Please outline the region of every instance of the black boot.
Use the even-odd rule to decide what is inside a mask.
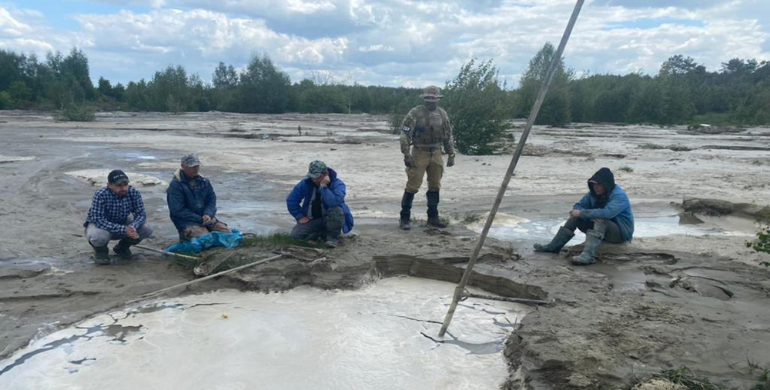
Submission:
[[[120,240],[118,244],[113,248],[114,253],[118,254],[122,258],[126,260],[130,260],[132,256],[132,252],[130,250],[130,246],[138,244],[141,240],[135,240],[127,237]]]
[[[439,191],[429,191],[426,193],[428,209],[427,212],[428,218],[427,225],[438,228],[446,228],[447,224],[444,223],[440,220],[438,210],[438,205],[440,200]]]
[[[101,265],[106,265],[110,264],[109,251],[107,245],[99,247],[94,246],[94,245],[89,243],[95,251],[93,260],[96,264]]]
[[[400,214],[399,228],[403,230],[410,230],[411,228],[410,222],[411,216],[411,210],[415,194],[405,191],[402,197],[401,206],[402,208]]]

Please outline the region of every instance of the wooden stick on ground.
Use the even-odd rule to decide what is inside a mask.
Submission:
[[[277,255],[268,258],[230,269],[198,279],[176,285],[143,295],[133,300],[126,302],[126,304],[132,304],[175,289],[195,284],[220,276],[245,269],[251,267],[269,262],[283,257],[283,255]]]
[[[161,250],[156,249],[141,245],[134,245],[134,247],[145,250],[162,254],[176,257],[184,259],[191,260],[199,261],[202,259],[198,257],[185,255],[167,251]]]
[[[453,317],[458,302],[462,297],[466,286],[471,276],[473,268],[479,256],[480,251],[484,243],[509,184],[525,145],[529,134],[533,126],[550,85],[557,67],[561,60],[563,52],[581,9],[585,0],[578,0],[565,30],[559,46],[554,54],[544,81],[542,85],[514,154],[490,212],[470,260],[458,285],[455,290],[452,302],[448,310],[438,336],[443,338]]]

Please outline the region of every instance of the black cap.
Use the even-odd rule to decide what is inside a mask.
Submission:
[[[108,183],[113,184],[120,184],[129,182],[129,179],[125,173],[121,170],[114,170],[109,173],[108,178]]]

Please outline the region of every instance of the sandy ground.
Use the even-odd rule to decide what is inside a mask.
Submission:
[[[156,236],[146,244],[163,248],[176,240],[176,232],[168,218],[164,190],[182,154],[196,151],[203,161],[203,172],[217,188],[221,218],[242,230],[260,233],[289,230],[294,222],[285,212],[284,197],[304,174],[310,160],[323,159],[348,184],[348,198],[366,247],[356,249],[357,257],[437,251],[468,253],[475,235],[463,225],[489,209],[511,156],[458,156],[457,165],[444,171],[441,210],[454,221],[447,234],[426,234],[421,227],[406,237],[395,228],[405,176],[396,135],[389,135],[384,117],[361,115],[247,115],[216,113],[174,115],[121,113],[100,114],[94,123],[56,123],[48,113],[0,112],[0,214],[7,227],[0,238],[0,357],[7,356],[34,337],[116,306],[135,296],[191,278],[191,274],[148,253],[107,268],[92,265],[82,226],[92,195],[106,170],[124,169],[142,192]],[[511,340],[509,358],[514,371],[527,377],[530,388],[604,388],[602,383],[620,384],[637,373],[689,365],[702,374],[744,384],[751,376],[746,360],[770,368],[770,326],[768,272],[756,264],[768,259],[747,249],[744,243],[759,226],[749,218],[698,216],[708,234],[683,234],[667,230],[641,238],[622,248],[626,261],[610,256],[598,266],[575,270],[562,258],[532,254],[531,245],[539,236],[523,236],[496,244],[510,246],[522,256],[508,279],[543,289],[551,299],[562,297],[564,306],[540,310],[524,319],[519,339]],[[559,220],[586,189],[586,178],[603,165],[616,171],[616,181],[628,191],[638,220],[677,216],[684,197],[718,198],[734,202],[770,204],[770,128],[751,128],[739,133],[703,134],[680,128],[597,125],[579,125],[569,129],[535,128],[501,208],[508,222]],[[695,277],[715,279],[737,292],[724,301],[715,286],[683,288],[680,281]],[[653,266],[672,266],[669,255],[690,267],[718,268],[720,275],[682,274],[683,270],[643,268]],[[635,328],[650,326],[652,344],[619,340]],[[685,327],[663,326],[663,312],[681,313]],[[728,338],[730,343],[674,342],[674,337]],[[570,346],[558,359],[547,356],[542,347]],[[417,196],[414,213],[424,219],[424,197]],[[594,339],[602,341],[589,360],[583,355]],[[705,354],[699,348],[720,350],[720,356]],[[221,287],[224,281],[201,288]],[[634,356],[633,348],[645,351]]]

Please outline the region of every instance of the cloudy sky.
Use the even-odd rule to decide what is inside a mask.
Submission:
[[[209,80],[218,61],[242,68],[252,55],[266,53],[296,81],[308,76],[329,74],[337,82],[386,85],[422,86],[428,83],[444,84],[469,58],[493,59],[509,85],[516,85],[529,60],[546,41],[558,42],[576,1],[570,0],[217,0],[0,0],[0,47],[40,55],[56,50],[67,52],[74,46],[84,49],[90,60],[92,78],[103,76],[116,83],[152,77],[153,73],[171,64],[183,64],[187,70]],[[685,54],[713,70],[732,57],[770,60],[770,0],[587,0],[565,54],[566,64],[579,72],[623,74],[638,71],[656,73],[661,63],[672,54]]]

